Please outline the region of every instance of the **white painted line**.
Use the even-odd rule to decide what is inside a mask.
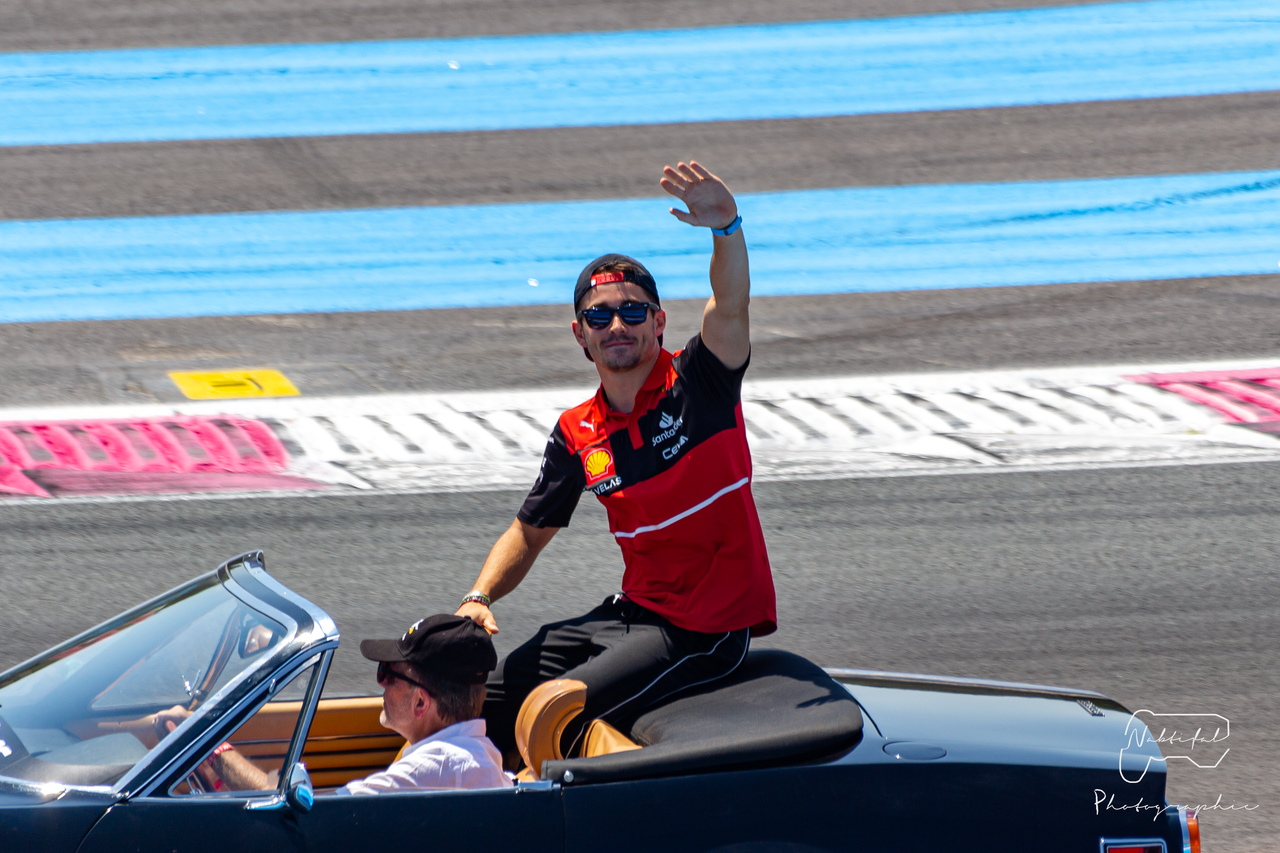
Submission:
[[[764,481],[996,471],[1075,470],[1102,467],[1280,460],[1280,438],[1224,423],[1219,413],[1171,392],[1125,380],[1126,375],[1248,369],[1277,365],[1275,360],[1138,365],[753,381],[743,384],[743,400],[757,479]],[[63,420],[220,414],[268,418],[294,451],[291,473],[368,492],[415,493],[527,488],[534,480],[547,434],[559,412],[590,397],[592,387],[540,391],[381,395],[184,402],[172,405],[51,407],[0,410],[0,421]]]
[[[469,484],[443,488],[434,482],[428,486],[378,490],[213,492],[185,494],[68,496],[45,498],[12,497],[0,501],[0,507],[19,507],[32,508],[63,505],[129,503],[149,503],[265,499],[342,499],[509,491],[523,496],[530,483],[473,487]],[[1255,462],[1280,462],[1280,454],[1266,457],[1204,458],[1175,460],[1104,462],[1027,465],[996,465],[966,468],[943,468],[927,470],[867,470],[828,476],[774,478],[757,472],[753,480],[763,482],[845,479],[875,479],[924,476],[969,475],[1031,473],[1064,473],[1101,470],[1250,463]]]

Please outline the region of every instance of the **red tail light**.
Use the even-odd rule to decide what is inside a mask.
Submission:
[[[1198,817],[1195,811],[1183,808],[1181,816],[1183,825],[1184,843],[1184,853],[1200,853],[1200,833],[1198,823]]]
[[[1195,811],[1179,805],[1177,811],[1181,833],[1181,850],[1168,850],[1165,841],[1154,838],[1100,839],[1100,853],[1200,853],[1201,849],[1198,819]]]

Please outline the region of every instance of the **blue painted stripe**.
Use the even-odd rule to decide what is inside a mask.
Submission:
[[[1280,90],[1280,18],[1274,0],[1162,0],[1152,2],[886,19],[682,30],[359,43],[14,54],[0,56],[0,145],[472,130],[782,118]]]
[[[404,309],[568,302],[580,265],[607,250],[634,254],[652,268],[665,298],[706,297],[710,236],[673,220],[662,198],[479,206],[0,223],[0,318],[9,321],[128,318],[291,312]],[[1051,182],[837,189],[741,195],[739,199],[751,252],[754,294],[779,295],[1274,273],[1280,265],[1280,171]]]

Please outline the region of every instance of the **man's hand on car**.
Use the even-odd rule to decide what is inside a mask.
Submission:
[[[495,619],[489,607],[477,601],[468,601],[460,606],[456,612],[458,616],[470,617],[491,635],[500,632]]]

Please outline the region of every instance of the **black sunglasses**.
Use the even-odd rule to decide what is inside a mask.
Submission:
[[[394,670],[387,662],[379,662],[376,675],[377,683],[381,686],[393,679],[398,679],[420,688],[430,693],[426,685]]]
[[[633,326],[641,324],[647,319],[650,309],[656,311],[661,307],[655,303],[643,302],[627,302],[617,308],[611,308],[604,306],[595,306],[580,310],[577,315],[591,328],[597,330],[602,330],[611,326],[614,314],[618,315],[626,325]]]

